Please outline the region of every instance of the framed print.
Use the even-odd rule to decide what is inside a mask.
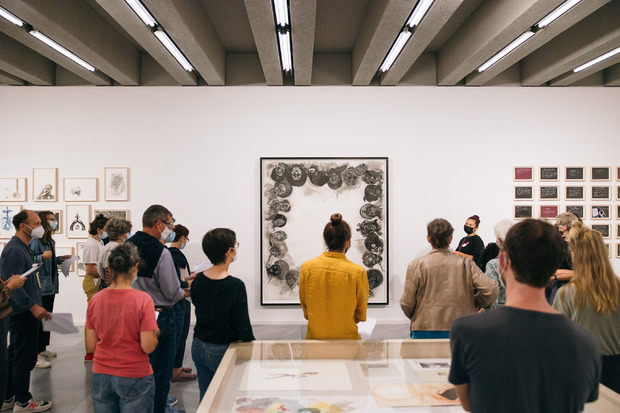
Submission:
[[[620,186],[616,186],[616,200],[620,201]]]
[[[619,239],[620,239],[620,224],[616,224],[616,238]]]
[[[104,195],[105,201],[129,201],[129,167],[104,167],[105,183],[105,197]]]
[[[609,186],[591,186],[591,200],[595,201],[596,200],[610,200],[611,198],[611,187]]]
[[[64,202],[94,202],[98,200],[98,178],[64,178]]]
[[[585,168],[583,167],[566,167],[565,170],[565,180],[568,181],[585,181]]]
[[[615,167],[615,177],[616,181],[620,181],[620,167]]]
[[[555,205],[541,205],[540,208],[540,218],[543,219],[552,219],[556,218],[559,213],[559,206]]]
[[[88,229],[90,221],[90,205],[81,205],[71,204],[66,206],[66,238],[88,238]]]
[[[26,202],[26,178],[0,178],[0,201],[5,202]]]
[[[16,230],[13,224],[13,217],[22,210],[22,205],[0,205],[0,239],[8,239],[12,238],[16,234]]]
[[[579,218],[584,219],[585,217],[585,207],[582,205],[567,205],[566,208],[566,212],[571,212],[578,216]]]
[[[559,167],[540,167],[540,181],[559,181]]]
[[[565,189],[565,199],[568,200],[585,200],[585,187],[583,186],[566,186]]]
[[[320,255],[325,249],[322,232],[332,213],[340,213],[352,229],[352,244],[347,254],[348,259],[363,266],[366,271],[370,288],[369,304],[388,304],[388,193],[388,158],[260,158],[261,229],[261,305],[299,304],[299,276],[302,263]]]
[[[53,214],[54,214],[55,218],[57,222],[57,227],[55,231],[54,230],[54,234],[61,234],[64,232],[63,231],[62,210],[53,209],[47,210]],[[34,210],[34,212],[38,214],[46,210]]]
[[[514,189],[514,200],[533,200],[533,187],[531,186],[515,186]]]
[[[620,205],[617,205],[616,208],[616,219],[619,220],[620,220]]]
[[[56,246],[56,255],[57,257],[61,257],[65,255],[74,255],[74,247]],[[75,272],[76,268],[75,260],[71,265],[69,272]],[[59,265],[59,269],[58,273],[59,275],[63,274]]]
[[[591,206],[591,211],[590,218],[593,219],[609,219],[611,218],[610,213],[610,206],[608,205],[595,205]]]
[[[126,220],[129,220],[129,210],[123,209],[95,209],[94,212],[93,217],[95,217],[101,214],[108,218],[114,218]]]
[[[559,186],[541,186],[540,189],[540,199],[541,201],[546,200],[559,200]]]
[[[529,205],[515,205],[514,207],[514,211],[513,218],[516,219],[522,219],[533,218],[533,206]]]
[[[33,181],[32,185],[33,189],[33,201],[42,202],[51,202],[58,201],[57,178],[57,168],[33,168]]]
[[[615,256],[616,258],[620,258],[620,243],[616,243],[615,246]]]
[[[611,167],[592,167],[591,170],[591,181],[609,181],[611,180],[610,176],[611,172],[610,171]]]
[[[600,232],[603,238],[607,239],[611,238],[611,232],[610,227],[612,227],[608,224],[594,224],[591,226],[592,230]]]
[[[514,167],[513,170],[513,180],[517,182],[520,181],[533,181],[534,169],[533,167]]]
[[[86,273],[85,265],[82,259],[83,255],[84,248],[86,243],[84,242],[77,242],[76,245],[76,254],[78,257],[77,263],[76,272],[78,276],[83,277],[87,274]]]

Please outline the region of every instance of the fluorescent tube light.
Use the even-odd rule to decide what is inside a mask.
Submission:
[[[536,33],[529,31],[524,33],[495,55],[477,69],[478,72],[482,72],[486,70],[504,57],[522,44]]]
[[[154,33],[155,35],[182,67],[187,71],[193,71],[194,69],[190,63],[172,41],[166,33],[162,30],[156,30]]]
[[[617,48],[612,50],[586,63],[574,69],[573,72],[576,73],[596,64],[617,54],[620,53],[620,47]]]
[[[42,42],[46,44],[65,56],[86,69],[93,72],[97,69],[65,48],[37,30],[31,30],[29,33]]]
[[[276,23],[280,26],[285,27],[289,24],[288,15],[288,0],[274,0],[274,6],[276,17]]]
[[[125,0],[127,4],[131,7],[141,20],[147,25],[153,27],[157,25],[157,23],[154,18],[142,3],[138,0]]]
[[[291,49],[290,42],[290,32],[286,31],[288,32],[282,33],[278,33],[278,37],[280,46],[280,51],[283,70],[287,72],[292,70]]]
[[[420,23],[420,22],[432,4],[434,0],[419,0],[414,10],[406,24],[408,26],[412,28]]]
[[[385,72],[389,70],[400,53],[411,35],[411,32],[405,30],[400,33],[398,37],[385,59],[379,70],[382,72]]]
[[[535,25],[539,28],[542,28],[548,25],[554,21],[569,10],[574,6],[582,0],[568,0],[560,6],[546,16],[540,21]]]
[[[1,16],[12,23],[18,26],[23,26],[24,22],[3,8],[0,7],[0,16]]]

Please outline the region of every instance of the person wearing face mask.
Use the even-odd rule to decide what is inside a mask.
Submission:
[[[156,349],[148,356],[154,372],[155,384],[155,394],[154,413],[184,412],[168,406],[168,396],[177,346],[177,330],[175,318],[174,305],[183,298],[189,296],[189,292],[182,290],[175,268],[171,253],[161,242],[170,236],[174,223],[172,213],[162,205],[152,205],[147,208],[142,217],[143,230],[135,233],[127,242],[137,246],[141,260],[141,264],[138,269],[137,280],[133,283],[134,288],[148,293],[154,301],[155,309],[159,314],[157,321],[160,332],[159,341]]]
[[[97,263],[97,267],[98,273],[101,278],[100,286],[99,290],[103,289],[109,285],[110,279],[110,272],[108,266],[108,260],[110,252],[119,245],[126,241],[128,234],[131,230],[132,226],[131,222],[123,219],[112,218],[107,221],[103,230],[109,240],[109,242],[103,247]]]
[[[41,220],[41,226],[44,230],[44,235],[40,238],[33,238],[29,245],[33,255],[33,262],[41,265],[39,272],[39,280],[42,298],[42,305],[49,313],[53,312],[54,300],[59,291],[58,267],[62,262],[71,257],[71,255],[67,255],[60,257],[56,257],[55,244],[52,235],[56,228],[58,223],[55,218],[55,215],[50,211],[41,211],[38,215]],[[36,368],[49,368],[52,364],[46,359],[55,358],[57,354],[46,349],[50,341],[50,333],[43,330],[42,325],[39,334],[38,354]]]
[[[89,237],[86,242],[83,251],[81,259],[85,266],[86,273],[82,285],[87,298],[88,303],[93,295],[99,290],[101,278],[97,269],[97,263],[101,254],[104,245],[102,240],[108,237],[104,231],[104,227],[108,220],[103,214],[99,214],[89,225]],[[85,333],[85,349],[86,353],[84,359],[84,363],[91,363],[93,359],[93,354],[89,352],[86,343],[86,330]]]
[[[10,343],[8,351],[8,379],[5,398],[0,411],[13,409],[14,412],[40,411],[49,410],[52,406],[52,402],[35,399],[29,390],[30,386],[30,375],[35,366],[37,359],[39,326],[42,318],[48,320],[52,318],[51,314],[42,306],[41,294],[36,269],[33,273],[29,274],[22,288],[13,291],[10,300],[12,312],[9,318]],[[40,217],[31,210],[24,210],[14,215],[13,224],[16,229],[16,233],[6,245],[0,255],[0,272],[2,281],[6,281],[14,275],[20,275],[32,269],[34,263],[29,246],[33,238],[41,238],[45,233]]]
[[[573,276],[572,258],[569,247],[570,230],[572,225],[578,222],[582,222],[581,218],[572,212],[565,212],[557,215],[555,225],[565,242],[564,257],[558,269],[552,277],[551,276],[550,282],[545,291],[546,298],[550,305],[552,305],[557,292],[561,287],[569,283]]]
[[[479,258],[484,248],[484,243],[480,237],[476,233],[479,227],[480,219],[478,215],[473,215],[467,219],[463,229],[467,235],[460,240],[454,254],[473,259],[475,263],[478,263]]]

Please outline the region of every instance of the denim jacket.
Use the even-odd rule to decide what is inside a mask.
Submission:
[[[39,270],[39,279],[41,290],[41,295],[45,296],[50,295],[58,294],[59,290],[58,269],[57,265],[62,264],[62,258],[56,257],[55,248],[55,242],[50,239],[50,244],[44,245],[41,239],[32,239],[30,243],[30,249],[32,250],[34,263],[42,264]],[[52,250],[52,257],[48,259],[42,260],[41,257],[44,252]]]

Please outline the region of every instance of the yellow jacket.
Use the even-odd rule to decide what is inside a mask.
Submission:
[[[308,322],[308,328],[306,339],[361,339],[356,326],[358,322],[366,320],[366,312],[369,293],[368,279],[364,268],[348,260],[344,253],[332,252],[325,252],[320,256],[302,263],[299,284],[299,296],[304,315]]]

